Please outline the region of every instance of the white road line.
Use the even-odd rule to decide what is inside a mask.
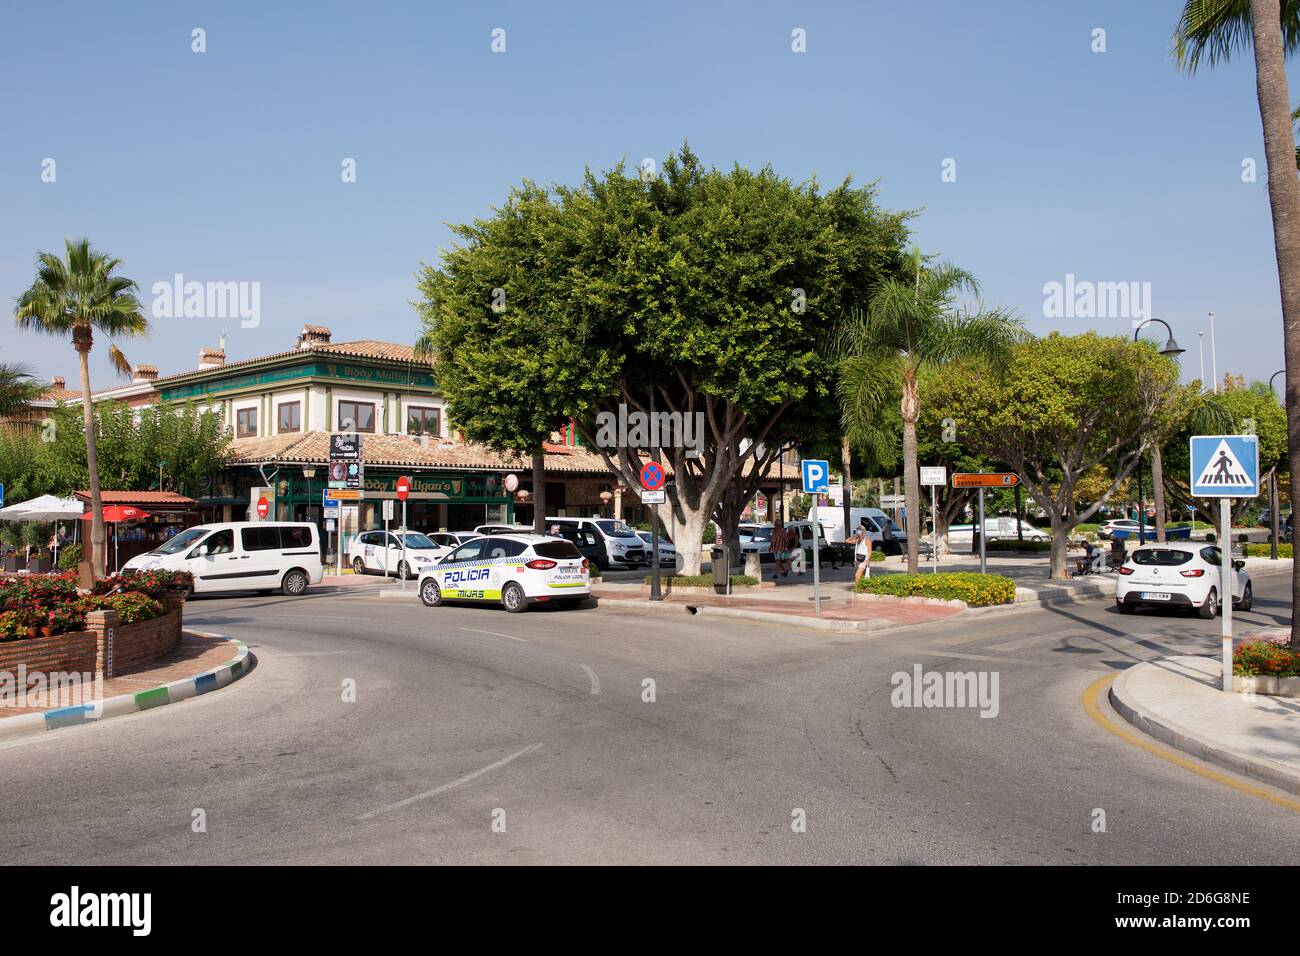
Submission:
[[[591,695],[600,695],[600,681],[598,676],[594,670],[587,665],[582,664],[581,667],[588,676],[591,683]]]
[[[509,763],[520,757],[541,747],[543,743],[539,742],[524,748],[509,756],[477,770],[459,777],[451,782],[405,799],[379,808],[356,817],[358,821],[368,820],[381,814],[407,806],[419,801],[430,798],[460,786]]]
[[[527,640],[503,633],[466,627],[462,627],[459,629],[466,631],[500,637],[520,642],[527,643]]]
[[[1048,662],[1001,656],[995,656],[979,654],[963,653],[947,650],[927,650],[916,648],[908,652],[920,655],[935,656],[974,660],[1011,663],[1017,663],[1035,665],[1041,665]]]
[[[183,626],[183,631],[188,631],[194,634],[202,637],[211,638],[226,639],[226,635],[219,634],[200,630],[187,626]]]

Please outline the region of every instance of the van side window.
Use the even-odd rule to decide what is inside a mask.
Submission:
[[[281,549],[280,528],[276,526],[248,528],[241,529],[241,538],[242,548],[246,552]]]
[[[187,557],[194,558],[199,557],[199,552],[205,544],[209,555],[217,555],[233,553],[234,543],[233,530],[227,529],[212,534],[197,548],[192,551]]]
[[[311,528],[300,526],[285,526],[280,529],[282,545],[285,550],[307,550],[313,547]]]

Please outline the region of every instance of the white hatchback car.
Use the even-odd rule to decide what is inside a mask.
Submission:
[[[521,612],[533,604],[553,601],[562,607],[575,608],[591,593],[588,561],[573,543],[563,539],[531,534],[498,534],[479,537],[462,544],[437,564],[421,571],[416,590],[425,606],[436,607],[447,601],[499,602],[511,613]]]
[[[355,574],[381,573],[414,578],[426,567],[436,563],[452,551],[456,545],[455,540],[443,535],[428,536],[418,532],[387,532],[376,530],[361,533],[350,545],[348,562]]]
[[[1116,585],[1116,604],[1121,613],[1131,613],[1139,606],[1195,608],[1201,618],[1212,619],[1220,610],[1221,553],[1218,547],[1201,543],[1168,543],[1163,545],[1143,546],[1134,550],[1120,569]],[[1251,581],[1242,561],[1232,560],[1232,607],[1249,611],[1253,603]]]

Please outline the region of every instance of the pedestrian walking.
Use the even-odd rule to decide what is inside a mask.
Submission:
[[[855,585],[864,575],[869,579],[873,545],[868,528],[867,519],[863,517],[855,535],[850,539],[854,546],[855,561],[856,565],[854,577]]]
[[[774,576],[780,576],[784,570],[788,573],[786,566],[786,538],[785,529],[782,521],[778,516],[774,522],[769,548],[774,553]]]

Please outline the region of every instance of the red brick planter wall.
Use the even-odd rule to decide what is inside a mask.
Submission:
[[[96,672],[98,632],[91,620],[92,629],[84,632],[71,632],[45,637],[0,643],[0,671],[16,673],[19,664],[25,664],[28,673],[77,672]],[[112,665],[104,676],[110,676],[149,662],[172,651],[180,642],[183,610],[178,604],[161,617],[131,625],[112,624],[114,635],[112,653]],[[115,612],[97,612],[110,614],[115,618]]]
[[[19,664],[24,664],[28,673],[52,673],[59,672],[94,673],[96,661],[96,640],[93,631],[65,633],[51,636],[0,643],[0,671],[16,674]]]

